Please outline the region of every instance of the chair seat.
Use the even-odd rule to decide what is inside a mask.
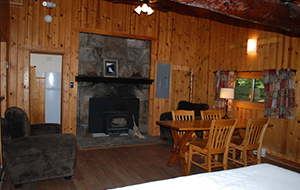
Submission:
[[[203,141],[207,142],[207,140],[202,138],[196,137],[191,137],[189,141],[190,143],[197,142],[203,142]]]
[[[243,143],[243,139],[239,139],[233,138],[231,139],[231,143],[237,145],[241,145]]]
[[[188,144],[196,146],[202,149],[204,149],[206,146],[208,142],[208,139],[204,139],[197,141],[193,141]]]

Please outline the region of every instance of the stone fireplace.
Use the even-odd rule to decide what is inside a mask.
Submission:
[[[103,132],[102,127],[107,124],[104,123],[115,118],[125,118],[126,122],[127,127],[132,128],[132,113],[129,111],[121,111],[117,109],[113,110],[106,110],[103,118],[106,118],[96,126],[97,121],[94,121],[94,127],[98,127],[100,130],[89,129],[90,117],[90,100],[103,99],[114,99],[118,101],[125,101],[129,99],[137,99],[139,106],[136,117],[136,124],[142,133],[147,133],[148,129],[148,100],[149,86],[152,82],[149,78],[150,56],[151,41],[110,36],[94,34],[80,33],[79,38],[79,55],[78,76],[75,78],[78,83],[77,114],[77,130],[77,137],[90,137],[94,133]],[[104,77],[104,66],[103,59],[109,59],[118,60],[118,76],[115,78]],[[104,103],[93,103],[92,108],[96,110],[99,108],[104,107]],[[110,108],[116,106],[113,103],[106,106]],[[118,115],[112,117],[110,112],[114,112]]]

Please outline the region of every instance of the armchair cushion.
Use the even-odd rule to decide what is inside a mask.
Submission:
[[[62,133],[61,125],[60,124],[50,123],[41,123],[37,124],[31,124],[31,136],[42,135],[49,134],[53,134]]]

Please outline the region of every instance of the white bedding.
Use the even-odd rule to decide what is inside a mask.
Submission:
[[[134,185],[118,188],[114,189],[127,190],[138,190],[151,189],[155,190],[160,189],[182,189],[180,190],[189,189],[204,189],[214,190],[218,189],[227,190],[300,190],[300,174],[292,171],[269,164],[260,164],[241,168],[215,172],[198,174],[157,181]]]

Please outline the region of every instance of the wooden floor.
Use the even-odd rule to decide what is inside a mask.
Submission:
[[[75,174],[71,180],[65,181],[63,178],[23,184],[20,190],[34,190],[38,189],[49,190],[58,190],[62,189],[71,190],[93,190],[114,188],[124,186],[141,183],[158,180],[172,178],[182,176],[182,172],[178,160],[173,167],[168,167],[166,164],[171,154],[172,143],[166,142],[162,144],[117,148],[89,150],[77,150],[77,164]],[[300,169],[281,164],[271,160],[263,158],[263,163],[271,163],[300,173]],[[14,186],[12,185],[6,172],[5,178],[8,179],[2,183],[2,190],[7,190],[14,189]],[[206,172],[196,166],[192,166],[191,172],[193,174]],[[229,160],[229,170],[236,167]]]

